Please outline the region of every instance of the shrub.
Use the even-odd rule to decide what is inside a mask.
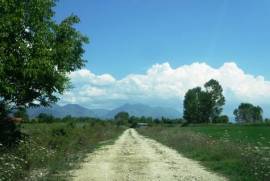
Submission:
[[[229,119],[227,115],[224,115],[220,116],[215,119],[214,119],[213,123],[229,123]]]
[[[15,123],[8,120],[8,118],[0,121],[0,143],[8,147],[12,146],[18,143],[18,141],[22,138],[22,134],[20,130],[18,125]]]

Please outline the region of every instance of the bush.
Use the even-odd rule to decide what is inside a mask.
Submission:
[[[51,115],[46,114],[44,113],[40,113],[37,118],[38,118],[39,122],[42,122],[51,123],[55,121],[55,118]]]
[[[0,143],[8,147],[10,147],[16,145],[21,138],[22,138],[22,134],[17,124],[13,122],[12,122],[7,119],[4,119],[0,121]]]
[[[138,124],[138,123],[135,122],[131,124],[130,128],[136,128]]]
[[[224,115],[220,116],[218,118],[214,119],[213,123],[229,123],[229,119],[227,115]]]

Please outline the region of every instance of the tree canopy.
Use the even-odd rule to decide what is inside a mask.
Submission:
[[[202,91],[200,87],[196,87],[198,88],[189,89],[185,96],[184,103],[184,119],[187,120],[192,123],[199,122],[200,122],[199,101],[200,103],[199,98],[201,95]]]
[[[204,86],[205,91],[201,87],[197,87],[189,90],[188,91],[185,96],[184,101],[184,118],[187,122],[192,123],[214,122],[215,122],[215,119],[218,119],[222,111],[222,107],[225,103],[225,99],[223,95],[223,90],[221,86],[218,81],[211,79],[211,80],[207,82]]]
[[[262,122],[263,120],[263,109],[259,106],[255,106],[249,103],[241,103],[238,108],[234,110],[235,120],[236,122],[241,123],[247,123]]]
[[[116,114],[114,118],[116,121],[118,126],[122,125],[126,123],[128,123],[129,119],[129,114],[126,112],[120,112]]]
[[[129,114],[126,112],[120,112],[116,114],[114,118],[116,119],[114,120],[123,120],[128,121],[129,117]]]
[[[209,106],[210,117],[210,121],[212,122],[219,117],[219,116],[223,110],[223,107],[225,103],[225,98],[223,95],[223,89],[222,87],[217,80],[211,79],[211,80],[207,82],[204,86],[206,90],[206,92],[209,96],[210,97],[209,104],[210,108]]]
[[[68,73],[74,71],[83,67],[85,62],[83,55],[84,51],[83,46],[89,39],[74,28],[74,24],[79,23],[79,18],[72,14],[59,23],[53,19],[54,13],[53,8],[55,5],[56,0],[9,0],[0,2],[0,94],[1,114],[5,111],[7,106],[12,108],[36,106],[40,105],[47,106],[57,101],[60,94],[69,87]]]

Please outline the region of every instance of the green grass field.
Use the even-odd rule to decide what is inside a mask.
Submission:
[[[231,180],[270,180],[270,125],[232,125],[197,125],[186,127],[182,127],[177,125],[168,127],[159,125],[137,130],[142,134],[156,140],[166,145],[175,149],[182,154],[187,157],[197,160],[208,169],[224,175]]]
[[[230,140],[236,143],[254,144],[255,145],[259,143],[263,145],[269,145],[270,139],[270,125],[264,124],[260,124],[262,125],[222,125],[218,126],[212,125],[199,126],[194,125],[193,127],[188,127],[186,128],[196,132],[205,134],[213,138],[218,139],[222,138],[225,136],[229,136]]]
[[[25,123],[20,126],[22,130],[27,136],[17,147],[11,148],[5,148],[0,145],[0,180],[63,180],[69,176],[68,171],[77,167],[80,162],[85,158],[86,154],[91,152],[96,148],[103,144],[107,144],[111,143],[123,132],[123,128],[118,128],[113,124],[109,122],[94,122],[90,121],[86,122],[78,122],[64,122],[42,123]]]

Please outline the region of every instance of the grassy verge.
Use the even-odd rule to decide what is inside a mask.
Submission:
[[[123,128],[118,128],[113,124],[109,122],[55,122],[53,123],[33,123],[23,124],[22,127],[23,132],[29,135],[25,140],[21,141],[19,145],[15,148],[9,149],[0,146],[0,181],[5,180],[64,180],[69,176],[67,171],[76,168],[79,162],[85,157],[87,153],[91,152],[100,145],[101,142],[111,140],[111,142],[123,132]]]
[[[142,134],[156,140],[166,145],[175,149],[185,156],[192,159],[200,161],[201,164],[211,170],[224,175],[231,180],[270,180],[270,127],[266,125],[260,126],[253,126],[251,125],[247,126],[227,125],[229,126],[221,125],[212,126],[210,125],[199,125],[201,126],[183,127],[177,126],[173,127],[155,126],[144,129],[137,129]]]

